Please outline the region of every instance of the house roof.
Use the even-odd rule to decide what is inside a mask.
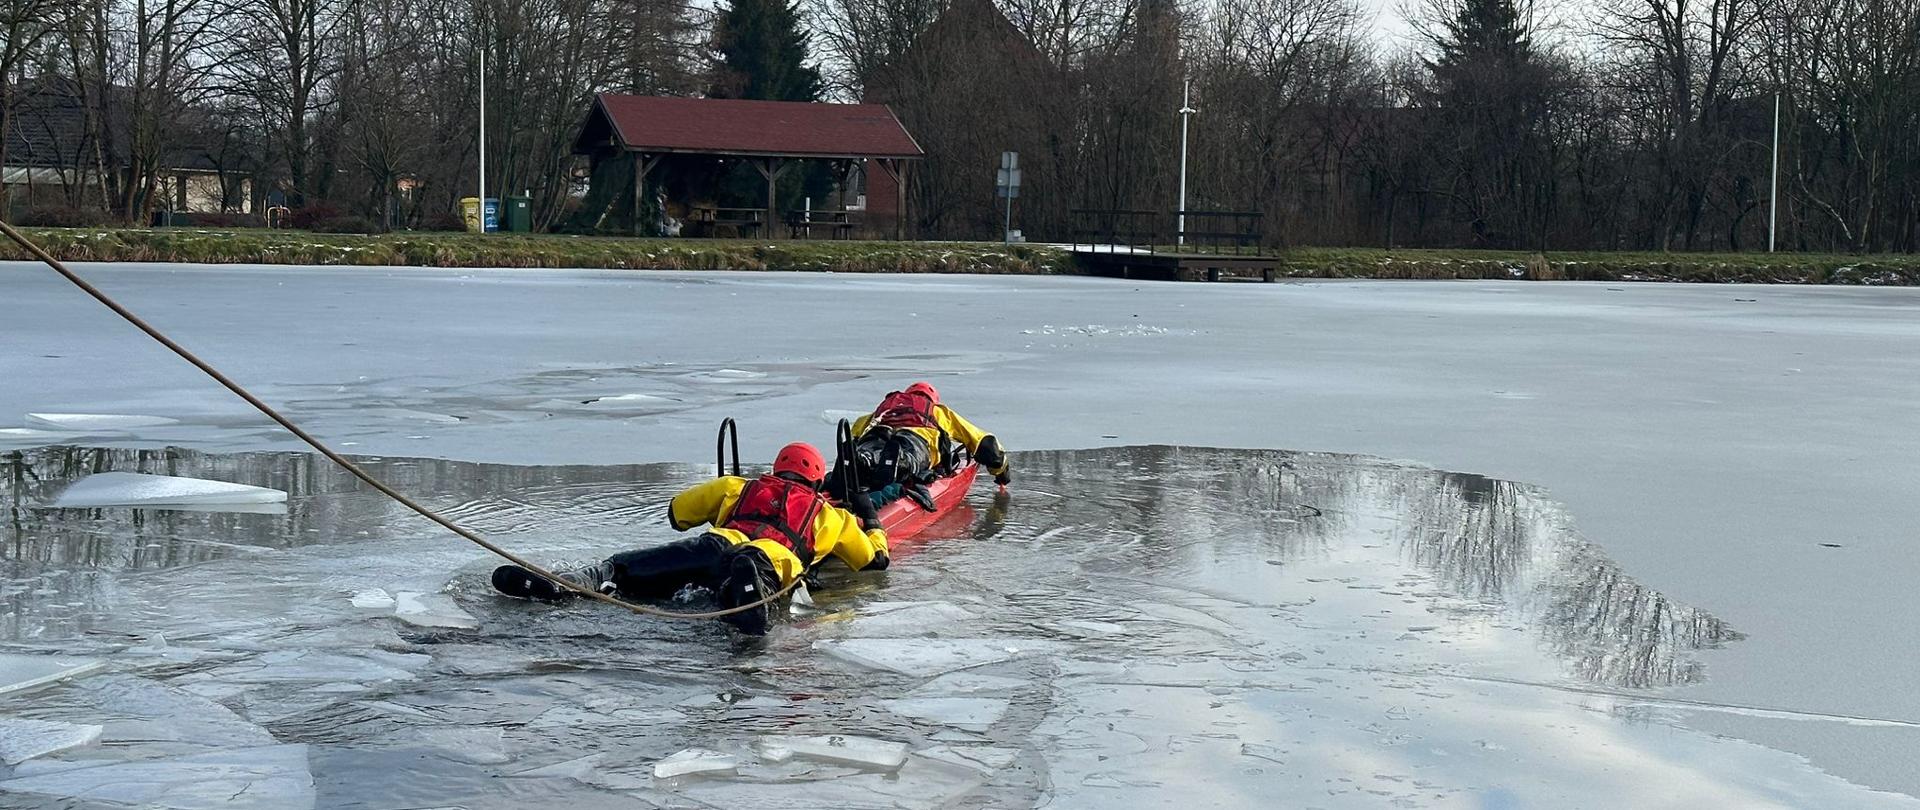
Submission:
[[[108,142],[98,148],[89,129],[85,103],[78,85],[70,79],[43,78],[17,84],[10,88],[14,104],[6,133],[6,165],[16,167],[71,169],[94,166],[102,156],[112,168],[125,167],[130,129],[126,106],[129,89],[119,86],[106,87],[103,91]],[[165,171],[216,171],[220,166],[210,155],[201,133],[188,126],[173,135],[160,161]]]
[[[609,146],[644,153],[688,153],[737,156],[816,158],[923,158],[924,152],[885,104],[837,104],[750,100],[639,96],[605,93],[598,95],[574,151],[585,153]]]

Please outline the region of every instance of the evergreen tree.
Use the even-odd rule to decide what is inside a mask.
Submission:
[[[823,92],[823,80],[817,69],[807,64],[809,53],[807,37],[801,30],[797,4],[790,4],[785,0],[735,0],[717,20],[711,46],[717,58],[714,80],[709,91],[710,97],[795,101],[817,101]]]
[[[1516,0],[1463,0],[1450,19],[1440,20],[1440,30],[1432,37],[1439,52],[1438,58],[1428,64],[1438,75],[1490,63],[1497,67],[1510,69],[1531,61],[1533,53],[1528,27]]]

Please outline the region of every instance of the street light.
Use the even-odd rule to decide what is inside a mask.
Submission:
[[[1197,112],[1190,103],[1191,79],[1184,81],[1182,106],[1178,111],[1181,117],[1181,144],[1179,186],[1179,206],[1177,214],[1177,223],[1176,246],[1184,246],[1187,184],[1188,125],[1190,116]]]

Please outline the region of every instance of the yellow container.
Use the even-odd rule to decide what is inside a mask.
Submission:
[[[463,197],[460,201],[460,208],[467,232],[478,233],[482,232],[483,224],[481,217],[481,200],[476,197]]]

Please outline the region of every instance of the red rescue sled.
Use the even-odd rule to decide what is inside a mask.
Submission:
[[[969,461],[952,475],[940,478],[927,486],[936,507],[935,511],[927,512],[910,499],[902,498],[887,504],[879,510],[879,518],[890,539],[902,539],[909,538],[938,522],[963,505],[979,471],[978,465]]]

